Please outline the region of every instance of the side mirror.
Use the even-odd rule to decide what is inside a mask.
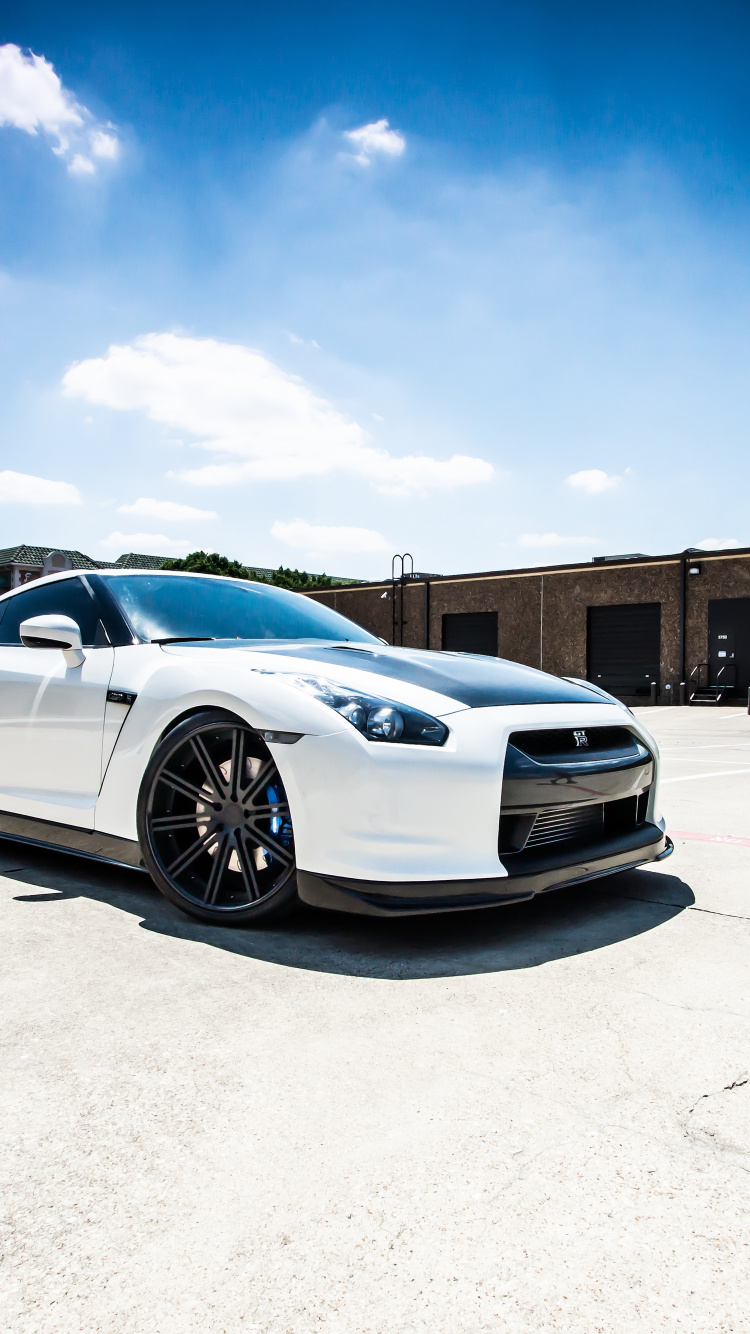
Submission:
[[[57,648],[62,650],[68,667],[80,667],[86,659],[82,649],[82,640],[79,626],[69,616],[53,614],[33,617],[22,622],[19,628],[21,641],[27,648]]]

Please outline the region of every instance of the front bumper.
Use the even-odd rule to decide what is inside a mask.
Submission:
[[[666,858],[673,850],[673,843],[658,825],[646,824],[633,831],[588,850],[585,846],[548,855],[549,865],[541,859],[535,870],[524,874],[466,880],[381,882],[297,870],[299,896],[303,902],[317,907],[377,917],[394,917],[502,906],[531,899],[538,894],[591,880]]]
[[[390,883],[483,880],[505,877],[506,871],[498,843],[499,821],[503,804],[504,768],[508,737],[520,727],[538,729],[623,725],[623,710],[605,703],[582,706],[544,705],[469,709],[443,717],[452,732],[444,747],[370,743],[342,719],[342,731],[325,735],[306,735],[294,746],[270,744],[290,802],[298,867],[337,882],[353,880]],[[553,774],[547,802],[562,803],[570,797],[601,800],[614,793],[580,793],[567,782],[562,792]],[[658,824],[654,781],[645,818]],[[636,722],[627,723],[635,731],[640,731]],[[537,791],[528,797],[536,805]]]

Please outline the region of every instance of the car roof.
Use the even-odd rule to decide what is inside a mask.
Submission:
[[[102,569],[69,570],[38,577],[0,595],[0,602],[36,587],[78,578],[84,575],[98,574],[110,578],[128,577],[133,575],[164,576],[178,578],[195,578],[211,580],[219,579],[223,582],[233,582],[244,587],[251,586],[264,589],[274,587],[260,581],[246,580],[221,575],[205,574],[189,571],[172,571],[148,569],[122,569],[100,568]],[[296,591],[295,590],[275,590],[277,591]]]

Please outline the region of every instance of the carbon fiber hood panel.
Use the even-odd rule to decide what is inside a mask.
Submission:
[[[229,641],[215,641],[210,647],[218,649],[247,648],[255,653],[266,652],[276,657],[313,661],[322,665],[347,666],[431,690],[472,708],[506,705],[535,704],[602,703],[602,696],[595,690],[507,660],[478,655],[397,648],[331,644],[320,641]]]

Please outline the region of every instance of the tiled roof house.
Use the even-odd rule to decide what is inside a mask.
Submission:
[[[168,558],[140,553],[124,553],[114,562],[94,559],[79,551],[21,544],[0,550],[0,594],[39,577],[44,573],[50,573],[64,569],[160,569]],[[249,571],[261,580],[270,581],[276,571],[268,567],[249,566]],[[336,586],[355,584],[363,581],[332,577]],[[50,559],[45,570],[45,561],[52,557],[61,559]]]
[[[60,562],[58,568],[87,569],[159,569],[167,558],[135,553],[125,553],[115,562],[96,560],[79,551],[20,544],[0,550],[0,593],[40,577],[43,572],[45,559],[53,553],[68,559]]]

